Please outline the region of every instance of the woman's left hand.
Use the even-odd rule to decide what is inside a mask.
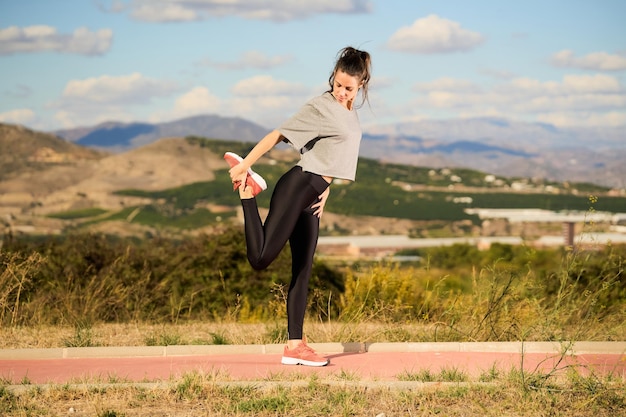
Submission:
[[[229,174],[232,182],[235,186],[247,183],[246,182],[247,174],[247,170],[244,165],[240,163],[234,166],[229,170]]]
[[[318,195],[319,201],[311,206],[311,207],[316,210],[314,211],[314,215],[318,216],[320,219],[322,215],[324,210],[324,207],[328,198],[330,191],[330,187],[327,187],[323,193],[319,196]]]

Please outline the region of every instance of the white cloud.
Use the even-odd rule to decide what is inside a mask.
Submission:
[[[294,100],[288,97],[282,96],[263,96],[259,97],[234,97],[231,103],[233,108],[237,109],[238,113],[240,112],[241,117],[248,118],[247,115],[251,117],[258,117],[258,113],[275,113],[276,110],[293,112],[298,109],[294,107]]]
[[[240,70],[252,68],[255,69],[268,69],[280,66],[293,60],[292,55],[273,56],[269,56],[257,51],[247,51],[241,55],[241,56],[237,61],[229,62],[219,62],[208,59],[205,60],[200,64],[226,70]]]
[[[128,75],[116,76],[107,75],[79,80],[72,80],[67,83],[60,99],[48,105],[57,111],[55,117],[65,127],[83,126],[110,120],[123,121],[136,121],[137,115],[136,110],[143,110],[142,106],[151,105],[156,99],[171,96],[178,88],[175,84],[169,81],[150,78],[138,73],[133,73]]]
[[[291,97],[283,95],[267,95],[263,96],[237,96],[230,99],[228,103],[228,111],[224,114],[240,117],[254,122],[269,129],[275,128],[283,122],[311,97],[304,95],[297,97]]]
[[[512,72],[504,70],[492,69],[488,68],[480,69],[480,73],[488,77],[499,80],[509,80],[515,77],[515,76]]]
[[[216,96],[210,93],[210,91],[205,87],[198,86],[176,99],[173,112],[175,117],[185,117],[200,114],[213,113],[219,110],[221,106],[221,100]]]
[[[185,5],[175,4],[166,0],[156,0],[158,1],[145,2],[139,1],[133,2],[137,5],[132,7],[131,16],[137,20],[141,21],[156,22],[191,21],[201,20],[201,16],[198,10],[196,10],[192,7],[186,7]]]
[[[594,75],[565,75],[561,82],[553,81],[542,82],[537,80],[523,77],[514,79],[503,87],[511,92],[518,94],[532,95],[537,94],[547,94],[553,96],[559,96],[576,94],[595,93],[599,93],[614,94],[623,93],[624,89],[617,78],[602,74]]]
[[[465,80],[456,79],[447,77],[445,77],[426,83],[419,83],[415,84],[414,89],[417,91],[449,91],[456,92],[463,91],[467,92],[471,91],[475,92],[480,90],[479,86],[469,81]]]
[[[107,75],[81,80],[73,80],[68,82],[62,94],[61,104],[80,103],[113,104],[130,104],[145,103],[151,101],[154,97],[170,95],[176,88],[174,84],[166,81],[148,78],[139,73],[132,73],[132,74],[120,76],[111,76]]]
[[[93,32],[84,27],[78,28],[71,34],[60,34],[54,27],[43,25],[24,27],[11,26],[5,29],[0,29],[0,55],[6,55],[18,53],[30,53],[50,51],[84,55],[102,55],[110,49],[114,33],[109,29],[103,29]]]
[[[126,4],[121,0],[112,0],[109,7],[105,7],[107,6],[101,2],[96,3],[98,7],[101,11],[106,12],[117,13],[124,12],[127,8]]]
[[[416,20],[411,26],[406,26],[401,28],[394,33],[387,42],[387,46],[391,49],[405,52],[426,54],[441,53],[446,53],[470,50],[481,44],[485,40],[481,34],[462,28],[459,23],[442,18],[436,15],[430,15],[424,18]]]
[[[117,107],[103,107],[94,112],[87,109],[82,109],[60,110],[55,113],[54,118],[62,128],[75,128],[81,126],[92,126],[100,123],[112,121],[127,123],[136,122],[137,120],[136,116],[128,111],[128,110]]]
[[[32,110],[28,109],[15,109],[0,114],[0,122],[15,124],[25,124],[34,120],[35,114]]]
[[[392,77],[382,76],[378,76],[374,75],[370,80],[369,85],[370,92],[382,90],[392,87],[396,84],[396,80]],[[329,84],[325,83],[321,88],[329,88]]]
[[[506,118],[545,121],[549,121],[557,125],[579,126],[604,125],[615,126],[623,123],[626,106],[626,90],[617,78],[601,74],[595,75],[566,75],[559,81],[541,81],[529,78],[519,78],[488,88],[481,88],[467,81],[443,78],[415,85],[415,90],[421,94],[415,102],[414,111],[433,112],[442,111],[450,114],[476,117],[481,116],[500,115]]]
[[[275,79],[267,75],[261,75],[239,81],[231,90],[233,95],[224,105],[222,110],[223,114],[233,115],[247,119],[269,128],[273,128],[281,123],[307,101],[314,96],[319,95],[326,85],[310,88],[298,83]]]
[[[626,112],[610,112],[601,114],[589,112],[571,112],[567,113],[547,113],[539,115],[537,119],[538,121],[552,124],[556,126],[600,127],[619,127],[626,126]]]
[[[268,75],[259,75],[240,81],[232,87],[232,92],[238,96],[254,97],[263,96],[288,96],[299,95],[307,92],[309,90],[303,85],[275,79]]]
[[[624,89],[618,79],[614,77],[602,74],[598,74],[594,75],[565,75],[562,82],[563,88],[563,92],[568,93],[617,93],[624,92]]]
[[[565,67],[601,71],[617,71],[626,70],[626,56],[612,55],[605,52],[596,52],[577,58],[571,50],[563,50],[554,54],[551,60],[552,64],[558,67]]]
[[[214,114],[227,115],[229,104],[212,93],[205,86],[195,86],[190,90],[176,98],[172,107],[165,110],[159,110],[154,112],[148,116],[147,120],[152,123],[161,123],[188,117],[205,114]]]
[[[314,15],[331,13],[348,14],[366,13],[371,11],[371,1],[367,0],[303,0],[299,1],[285,0],[134,0],[126,7],[120,7],[119,3],[114,2],[109,10],[116,12],[129,10],[131,17],[139,21],[159,22],[193,21],[225,16],[236,16],[247,19],[262,20],[284,21],[307,18]]]

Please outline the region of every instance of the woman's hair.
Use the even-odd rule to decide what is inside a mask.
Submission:
[[[343,71],[349,75],[355,77],[363,84],[361,89],[362,99],[361,105],[366,101],[368,101],[368,84],[370,80],[371,72],[371,58],[368,52],[359,50],[349,46],[342,49],[337,53],[338,57],[334,68],[329,78],[330,92],[333,90],[335,74],[339,71]]]

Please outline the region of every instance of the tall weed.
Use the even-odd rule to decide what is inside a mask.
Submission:
[[[623,274],[625,248],[608,247],[600,251],[563,252],[563,262],[551,268],[544,265],[546,255],[532,249],[516,248],[520,256],[493,260],[492,254],[485,254],[484,259],[492,264],[442,270],[433,268],[427,263],[426,268],[413,266],[401,268],[397,265],[375,265],[362,272],[347,272],[345,291],[340,298],[341,321],[354,324],[372,320],[383,322],[431,324],[431,333],[423,336],[428,340],[441,341],[476,341],[545,340],[556,341],[579,340],[623,340],[626,336],[626,287]]]
[[[456,245],[449,248],[432,248],[420,254],[426,262],[409,266],[381,261],[364,267],[332,267],[316,261],[310,287],[309,318],[325,323],[334,340],[361,341],[368,323],[382,324],[370,338],[378,340],[484,341],[527,340],[626,340],[626,285],[623,272],[626,246],[609,246],[604,248],[550,249],[544,250],[495,244],[487,252]],[[174,323],[200,321],[243,323],[265,322],[282,328],[285,317],[286,290],[291,272],[289,250],[285,250],[267,271],[254,271],[247,262],[242,231],[234,228],[220,234],[177,241],[157,238],[139,242],[94,235],[77,234],[56,239],[5,242],[0,255],[0,322],[9,326],[68,325],[78,329],[85,323]],[[276,333],[272,338],[281,340],[284,335]]]
[[[0,323],[8,323],[12,326],[18,323],[20,316],[20,308],[23,303],[23,296],[28,290],[33,281],[33,275],[40,267],[43,260],[42,256],[36,252],[26,256],[19,253],[7,253],[0,250]]]

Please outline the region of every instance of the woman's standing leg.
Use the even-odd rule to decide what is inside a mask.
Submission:
[[[292,256],[292,276],[288,292],[287,303],[288,333],[289,339],[294,339],[299,340],[303,339],[303,324],[307,306],[308,289],[319,232],[319,218],[313,214],[313,209],[306,209],[301,213],[297,222],[289,239]]]
[[[307,306],[308,286],[312,271],[313,259],[317,243],[319,228],[319,218],[313,214],[313,208],[302,212],[289,240],[292,253],[292,275],[287,300],[288,330],[288,342],[284,349],[281,363],[288,365],[324,366],[330,363],[328,359],[319,355],[307,345],[306,340],[303,336],[303,324]]]

